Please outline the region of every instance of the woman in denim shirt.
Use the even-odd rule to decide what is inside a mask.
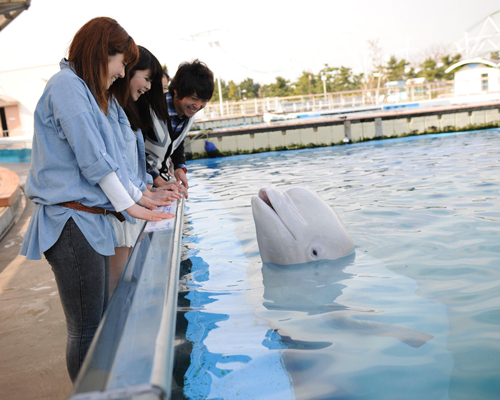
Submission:
[[[78,31],[70,45],[68,60],[61,61],[61,70],[49,80],[35,110],[35,132],[33,140],[32,163],[25,187],[26,195],[36,204],[20,253],[30,259],[40,259],[43,252],[53,270],[66,318],[68,332],[66,358],[70,377],[74,381],[107,305],[109,296],[109,256],[113,254],[116,241],[110,218],[124,218],[119,212],[125,210],[131,217],[158,221],[172,216],[143,208],[134,203],[153,209],[160,203],[149,200],[131,185],[128,171],[112,129],[106,117],[108,99],[113,93],[118,100],[124,102],[128,94],[128,81],[120,80],[109,90],[114,81],[125,76],[138,59],[138,50],[133,40],[114,19],[101,17],[91,20]]]

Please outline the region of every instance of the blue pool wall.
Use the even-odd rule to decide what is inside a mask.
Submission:
[[[31,156],[32,150],[27,148],[22,149],[0,149],[0,162],[5,163],[31,163]]]

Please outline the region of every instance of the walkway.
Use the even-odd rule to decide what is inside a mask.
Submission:
[[[20,220],[0,242],[0,391],[2,400],[21,400],[25,399],[52,400],[66,399],[71,391],[71,383],[65,367],[65,343],[66,331],[64,317],[53,275],[49,265],[44,259],[36,261],[27,260],[19,254],[23,236],[27,229],[34,204],[28,201]],[[4,164],[0,166],[11,169],[19,174],[21,186],[23,186],[29,169],[29,164]]]

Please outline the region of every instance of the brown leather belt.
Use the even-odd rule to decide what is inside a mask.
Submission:
[[[114,216],[121,222],[125,221],[125,217],[119,212],[114,211],[110,211],[99,207],[87,207],[80,203],[73,201],[69,202],[65,202],[57,204],[57,205],[73,209],[90,213],[95,214],[102,214],[105,216],[109,214]]]

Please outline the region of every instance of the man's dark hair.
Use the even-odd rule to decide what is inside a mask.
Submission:
[[[197,59],[191,62],[184,62],[180,64],[178,69],[169,86],[169,92],[173,98],[175,90],[177,93],[177,97],[179,100],[192,95],[195,93],[198,98],[203,100],[208,101],[212,98],[214,90],[214,75],[207,65]]]

